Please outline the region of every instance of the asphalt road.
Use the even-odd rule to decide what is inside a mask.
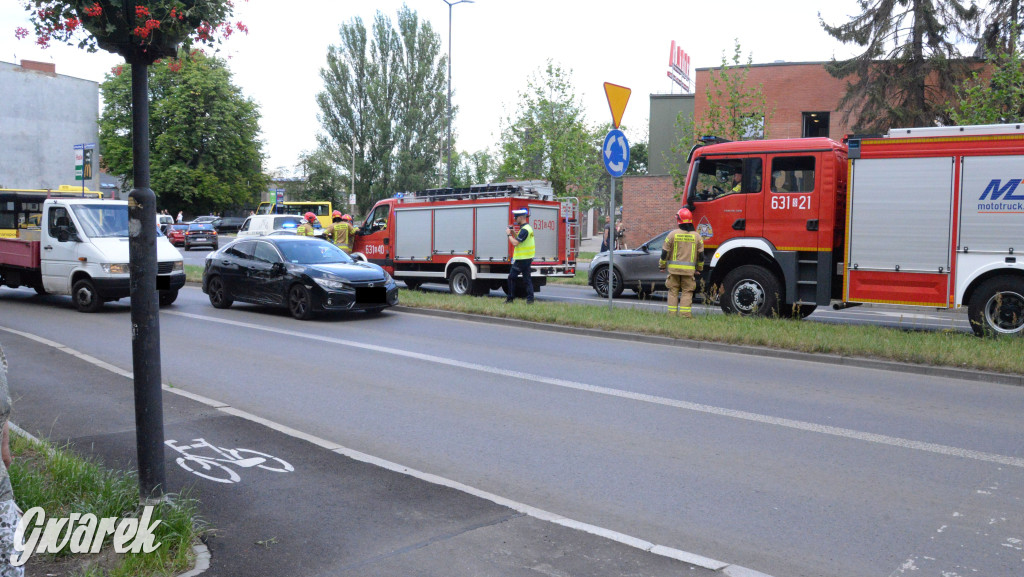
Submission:
[[[213,309],[199,290],[189,286],[161,317],[164,382],[347,447],[607,529],[777,576],[977,575],[1015,577],[1024,574],[1024,450],[1024,388],[647,344],[389,312],[379,317],[341,315],[309,322],[296,322],[284,313],[240,304],[225,312]],[[131,369],[128,305],[116,303],[93,315],[75,313],[66,298],[33,296],[30,291],[0,289],[0,325],[53,339],[119,367]]]

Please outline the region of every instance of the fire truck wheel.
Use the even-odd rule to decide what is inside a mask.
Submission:
[[[726,313],[744,316],[773,316],[779,313],[779,304],[782,290],[779,281],[773,273],[765,268],[757,265],[743,265],[729,272],[723,280],[723,294],[720,303],[722,310]]]
[[[968,305],[968,317],[973,330],[979,336],[1024,336],[1024,279],[1011,276],[999,276],[984,281],[973,293]]]
[[[608,267],[607,265],[595,270],[592,279],[592,285],[594,289],[601,298],[607,298],[609,281]],[[612,294],[613,298],[618,298],[622,294],[624,287],[621,276],[616,271],[612,276],[612,286],[613,284]]]
[[[473,282],[471,289],[471,294],[474,296],[487,296],[490,292],[490,282],[483,280],[477,280]]]
[[[473,284],[473,280],[470,272],[468,268],[463,266],[459,266],[454,269],[449,278],[449,283],[451,294],[461,295],[470,294]]]

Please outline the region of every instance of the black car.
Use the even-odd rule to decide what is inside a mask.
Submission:
[[[330,242],[315,238],[283,235],[238,239],[206,257],[202,288],[215,308],[226,309],[236,300],[259,304],[286,307],[296,319],[309,319],[315,312],[361,310],[376,312],[398,303],[398,289],[392,277],[378,265],[355,261]]]
[[[208,246],[217,249],[219,245],[218,234],[211,223],[201,223],[193,222],[188,225],[183,242],[184,250],[188,251],[197,246]]]
[[[222,234],[232,232],[237,232],[245,221],[245,217],[221,217],[211,223],[217,231]]]

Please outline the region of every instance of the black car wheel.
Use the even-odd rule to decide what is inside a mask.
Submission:
[[[312,296],[308,288],[301,284],[295,284],[289,290],[289,296],[288,301],[289,309],[293,317],[300,320],[304,320],[309,319],[312,315]]]
[[[184,243],[183,244],[183,250],[186,251],[190,251],[190,245],[186,242]]]
[[[208,280],[207,291],[212,306],[218,309],[227,309],[233,304],[233,300],[222,280],[219,276],[214,276]]]
[[[81,312],[93,313],[97,311],[102,307],[103,303],[97,292],[93,283],[90,279],[83,279],[76,282],[73,287],[72,296],[77,309]]]

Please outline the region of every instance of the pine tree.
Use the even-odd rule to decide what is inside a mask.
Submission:
[[[971,26],[975,25],[979,11],[973,3],[967,8],[961,0],[858,0],[862,13],[844,25],[830,26],[818,17],[825,31],[844,43],[854,43],[865,48],[863,54],[844,61],[832,61],[825,67],[833,77],[848,79],[846,93],[839,103],[847,121],[853,118],[855,131],[882,132],[892,127],[929,126],[948,121],[949,101],[957,87],[969,74],[969,68],[954,44],[955,39],[968,37]]]
[[[1010,54],[1016,52],[1020,35],[1013,32],[1019,29],[1024,11],[1024,3],[1020,0],[990,0],[986,15],[983,29],[979,43],[979,53],[975,55],[1005,53]]]

